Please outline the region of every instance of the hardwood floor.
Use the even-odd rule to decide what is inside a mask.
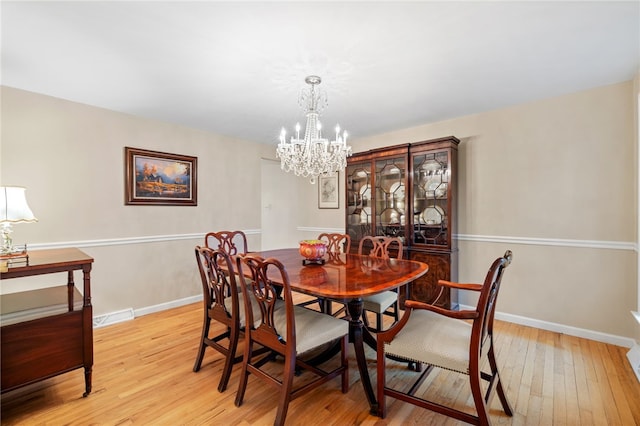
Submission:
[[[234,368],[228,390],[221,394],[216,390],[223,362],[221,354],[208,349],[200,373],[192,370],[201,329],[201,304],[198,303],[138,318],[131,321],[94,330],[93,392],[86,398],[82,398],[84,383],[82,371],[78,370],[2,395],[1,400],[2,425],[90,425],[193,425],[208,424],[231,425],[271,425],[275,417],[277,398],[272,389],[251,377],[243,406],[234,407],[239,365]],[[626,359],[627,348],[619,347],[509,323],[497,322],[497,355],[507,394],[516,414],[511,418],[505,416],[496,397],[492,404],[492,421],[496,424],[527,425],[640,425],[640,385]],[[346,395],[341,393],[338,378],[291,403],[287,419],[289,425],[397,425],[402,424],[457,425],[461,423],[434,413],[388,398],[388,416],[384,419],[369,415],[354,357],[350,356],[350,390]],[[473,409],[466,376],[442,370],[426,379],[419,392],[438,396],[439,401]],[[402,379],[416,374],[400,364],[389,362],[389,382],[401,383]],[[367,348],[371,376],[375,380],[375,352]],[[269,368],[280,368],[279,362],[273,362]],[[297,379],[304,381],[306,372]]]

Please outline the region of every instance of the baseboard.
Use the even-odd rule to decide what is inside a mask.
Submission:
[[[134,318],[145,315],[170,309],[198,302],[202,300],[202,295],[198,295],[176,300],[169,302],[151,306],[134,310],[133,307],[123,310],[93,317],[93,327],[98,328],[134,319]]]
[[[506,313],[496,312],[495,318],[499,320],[546,330],[566,334],[572,336],[583,338],[623,347],[630,348],[635,345],[635,339],[604,333],[592,330],[584,329],[561,324],[534,319]],[[473,307],[464,305],[460,305],[460,309],[476,309]]]
[[[160,304],[142,308],[136,309],[135,312],[136,317],[158,312],[198,302],[202,300],[203,296],[201,295],[197,295]]]
[[[627,354],[627,357],[636,376],[640,383],[640,345],[635,344]]]

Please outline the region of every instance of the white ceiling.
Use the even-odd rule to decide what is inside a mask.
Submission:
[[[296,100],[308,74],[318,74],[323,80],[321,87],[328,93],[329,105],[321,119],[329,129],[337,122],[356,138],[634,79],[640,68],[640,1],[614,2],[451,2],[152,2],[4,2],[0,3],[1,25],[1,81],[3,85],[263,143],[276,143],[281,126],[292,129],[296,122],[305,120]]]

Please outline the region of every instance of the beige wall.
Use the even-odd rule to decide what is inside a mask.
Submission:
[[[629,313],[637,308],[637,255],[633,248],[636,241],[636,162],[633,82],[627,82],[495,111],[463,117],[353,141],[354,151],[451,135],[460,138],[459,235],[460,262],[459,277],[461,281],[481,281],[490,262],[508,248],[514,251],[514,261],[507,273],[498,308],[500,312],[626,337],[638,336],[637,324]]]
[[[352,141],[354,151],[451,135],[460,137],[460,214],[459,219],[460,281],[481,281],[490,262],[507,248],[514,250],[514,262],[506,278],[497,310],[510,315],[620,336],[638,337],[637,326],[628,312],[637,308],[637,253],[632,248],[636,241],[636,161],[633,83],[628,82],[496,111],[454,119]],[[4,87],[2,93],[1,183],[27,186],[27,198],[40,223],[15,225],[15,242],[51,243],[198,234],[212,229],[235,228],[258,231],[248,236],[253,247],[260,245],[260,158],[273,158],[273,147],[245,142],[178,126],[148,120]],[[199,294],[192,250],[199,239],[187,239],[84,248],[96,258],[93,275],[94,314],[98,315],[130,307],[137,309]],[[170,207],[124,206],[123,197],[123,146],[129,146],[197,156],[199,161],[199,207]],[[300,211],[297,228],[301,238],[317,235],[319,229],[344,229],[343,200],[338,210],[317,209],[317,187],[300,178],[297,197],[287,196],[284,200]],[[2,292],[10,290],[10,283],[2,282]]]
[[[75,242],[90,243],[83,250],[96,258],[92,273],[92,296],[95,316],[129,308],[138,309],[200,294],[199,279],[196,275],[193,247],[202,240],[198,237],[189,239],[189,235],[202,235],[210,230],[223,229],[258,230],[249,236],[249,245],[260,248],[260,157],[271,151],[270,147],[215,135],[166,123],[153,121],[10,88],[2,87],[1,184],[27,186],[27,199],[39,223],[14,225],[14,242],[40,245]],[[150,206],[125,206],[124,201],[124,146],[188,155],[198,156],[198,207]],[[2,292],[10,292],[23,285],[23,280],[2,281]],[[157,242],[121,244],[129,238],[160,238]],[[116,240],[115,245],[105,245],[109,240]]]

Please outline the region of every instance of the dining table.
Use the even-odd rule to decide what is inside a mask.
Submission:
[[[285,248],[250,253],[265,258],[275,258],[283,264],[287,272],[292,290],[326,300],[341,302],[347,306],[349,325],[349,340],[353,345],[362,384],[370,406],[370,413],[378,416],[378,405],[372,385],[367,366],[364,343],[376,348],[375,335],[364,326],[362,319],[364,297],[397,288],[407,284],[427,273],[428,265],[422,262],[398,259],[390,259],[347,253],[327,253],[323,258],[311,263],[305,261],[298,248]]]

